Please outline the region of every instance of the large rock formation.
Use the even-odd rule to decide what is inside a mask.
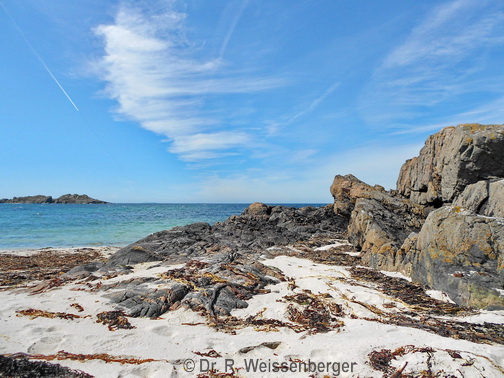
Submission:
[[[74,194],[67,194],[61,196],[54,201],[54,203],[69,204],[106,204],[107,202],[99,200],[92,198],[87,195],[83,194],[84,195]]]
[[[345,218],[334,213],[331,205],[319,208],[312,207],[294,208],[253,203],[239,216],[232,216],[225,221],[212,226],[206,223],[196,223],[155,233],[118,251],[104,264],[88,264],[77,267],[66,273],[65,278],[81,278],[97,274],[115,275],[127,272],[132,264],[158,261],[162,264],[186,263],[183,268],[171,269],[157,280],[152,278],[128,280],[122,283],[105,286],[101,290],[110,290],[109,299],[132,316],[143,316],[154,317],[182,305],[214,315],[228,315],[232,309],[246,307],[246,300],[261,292],[266,285],[284,280],[283,275],[258,261],[259,257],[276,253],[267,249],[297,242],[323,240],[329,243],[336,238],[341,238],[347,225]]]
[[[396,190],[387,192],[376,187],[372,187],[351,176],[336,176],[331,191],[335,200],[334,211],[349,216],[348,238],[355,246],[363,251],[363,261],[375,268],[400,271],[411,276],[415,281],[446,292],[459,304],[488,308],[504,308],[504,238],[504,129],[504,125],[485,125],[472,124],[446,128],[428,138],[418,157],[408,160],[402,167]]]
[[[335,201],[333,206],[335,213],[349,217],[348,238],[355,247],[366,252],[363,257],[364,261],[374,267],[392,270],[396,269],[401,260],[396,259],[396,253],[410,233],[419,231],[425,218],[428,209],[398,195],[394,192],[389,192],[379,185],[371,186],[363,182],[352,175],[341,176],[337,174],[331,186],[331,193]]]
[[[0,203],[11,203],[15,204],[30,203],[36,204],[49,203],[53,203],[54,201],[52,197],[50,196],[38,195],[34,195],[36,196],[14,197],[11,199],[0,199]]]
[[[285,245],[300,241],[307,240],[316,235],[333,236],[343,233],[346,227],[347,223],[344,217],[334,214],[330,205],[322,208],[307,207],[299,208],[293,208],[281,206],[270,206],[258,203],[253,203],[239,216],[232,216],[224,222],[219,222],[212,226],[206,223],[196,223],[155,233],[120,250],[109,259],[108,266],[115,266],[131,264],[142,262],[164,260],[172,263],[185,262],[196,257],[225,252],[252,251],[265,251],[268,247]]]
[[[51,196],[38,195],[34,196],[15,197],[11,199],[0,199],[0,203],[23,204],[49,204],[53,203],[70,204],[106,204],[107,202],[95,199],[85,195],[71,194],[67,194],[55,199]]]
[[[504,219],[484,217],[463,210],[455,206],[445,206],[429,214],[427,219],[420,232],[414,236],[408,251],[407,259],[411,264],[411,276],[413,280],[445,292],[456,302],[471,306],[495,309],[504,309],[504,241]]]
[[[467,124],[454,127],[448,127],[433,135],[428,138],[418,157],[408,160],[401,169],[397,184],[397,190],[403,195],[420,204],[432,204],[439,206],[444,203],[452,202],[464,189],[468,185],[484,180],[492,179],[496,177],[504,177],[504,125],[489,125]]]

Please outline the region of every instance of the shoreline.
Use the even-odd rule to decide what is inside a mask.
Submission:
[[[418,327],[401,326],[388,320],[412,310],[406,303],[379,290],[378,285],[352,277],[350,266],[319,264],[309,259],[282,254],[261,259],[261,263],[290,278],[266,286],[263,292],[248,299],[246,307],[234,309],[231,317],[219,316],[221,327],[203,313],[181,306],[153,318],[124,316],[110,300],[135,282],[145,285],[152,290],[164,290],[166,283],[158,280],[169,271],[176,272],[185,264],[161,264],[157,261],[135,264],[134,269],[115,275],[83,278],[0,291],[3,306],[0,310],[0,324],[7,325],[0,334],[0,354],[18,361],[46,361],[64,368],[75,369],[97,377],[116,376],[162,377],[169,375],[184,377],[209,374],[211,365],[214,375],[227,373],[232,377],[256,376],[277,377],[288,372],[290,376],[305,377],[308,373],[290,363],[316,363],[321,369],[317,375],[332,374],[343,377],[372,376],[399,371],[408,361],[408,368],[417,371],[430,369],[431,355],[435,356],[433,371],[458,372],[468,377],[482,371],[489,377],[498,377],[502,372],[504,345],[495,343],[474,342],[465,338],[445,337]],[[328,329],[319,329],[314,324],[301,322],[307,300],[317,304],[334,316],[327,324]],[[473,314],[462,314],[443,320],[480,323],[491,320],[502,324],[503,313],[480,312]],[[267,361],[288,366],[286,371],[257,368],[249,365]],[[79,248],[34,250],[42,252],[79,253]],[[112,323],[103,316],[119,315],[122,322]],[[301,324],[296,323],[295,309],[299,310]],[[324,251],[334,248],[333,244],[317,248]],[[429,314],[441,322],[445,317]],[[388,359],[385,365],[379,365],[383,358]],[[233,369],[227,367],[232,361]]]
[[[107,258],[118,250],[126,246],[127,244],[123,245],[114,245],[92,246],[86,246],[56,247],[52,247],[30,248],[8,249],[0,249],[0,256],[3,255],[30,256],[43,252],[54,252],[58,253],[67,254],[78,253],[84,250],[91,250],[96,251],[103,255],[103,257]]]

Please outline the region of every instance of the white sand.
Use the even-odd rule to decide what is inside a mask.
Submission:
[[[256,296],[250,300],[248,308],[233,311],[234,316],[242,318],[264,311],[263,317],[285,320],[285,311],[288,303],[280,301],[285,296],[308,289],[315,293],[329,293],[335,302],[342,305],[346,315],[340,319],[346,323],[340,332],[333,331],[311,335],[283,328],[276,332],[257,331],[250,327],[238,330],[236,335],[216,331],[204,324],[192,326],[181,323],[204,323],[205,319],[192,311],[182,309],[164,314],[160,319],[128,318],[136,329],[110,331],[103,325],[95,322],[96,314],[114,309],[102,292],[76,291],[71,289],[87,287],[85,283],[74,283],[35,295],[19,290],[0,292],[0,353],[54,354],[60,351],[85,354],[106,353],[115,356],[159,360],[138,365],[94,360],[82,362],[65,359],[52,362],[84,371],[98,377],[193,377],[208,367],[208,362],[214,362],[217,370],[224,373],[226,359],[234,359],[234,367],[240,367],[239,376],[250,377],[308,376],[314,373],[271,372],[272,363],[285,363],[298,359],[307,362],[324,363],[324,367],[315,376],[336,375],[337,361],[340,368],[339,377],[367,376],[381,377],[382,373],[374,370],[366,363],[368,354],[374,350],[389,349],[394,350],[400,346],[430,347],[435,350],[430,354],[434,372],[443,369],[445,373],[459,377],[466,376],[502,377],[504,362],[504,346],[483,344],[443,337],[417,329],[396,326],[360,319],[364,317],[373,318],[377,316],[363,306],[349,301],[343,298],[355,298],[385,311],[399,311],[407,306],[387,296],[371,287],[354,286],[347,280],[350,275],[345,267],[329,266],[294,257],[279,256],[263,263],[279,268],[285,275],[293,278],[298,287],[292,291],[287,282],[269,286],[271,293]],[[91,316],[87,318],[71,320],[44,318],[31,319],[26,316],[16,316],[16,311],[30,308]],[[392,360],[393,367],[400,367],[408,360],[405,372],[426,370],[429,353],[416,352]],[[103,284],[133,277],[154,275],[167,270],[166,266],[149,269],[154,263],[138,264],[130,275],[113,278]],[[504,323],[504,312],[482,312],[463,321],[488,321]],[[263,346],[245,354],[238,353],[241,348],[267,342],[280,341],[280,345],[275,351]],[[265,372],[246,372],[245,367],[249,359],[261,359],[265,364]],[[221,354],[220,358],[201,357],[194,352],[207,352],[212,349]],[[463,359],[453,359],[445,349],[459,350]],[[191,360],[195,365],[195,371],[190,373],[184,370],[184,361],[191,368]],[[78,303],[85,309],[82,314],[72,307],[71,303]],[[382,306],[394,302],[395,308]],[[350,318],[350,314],[357,315],[356,319]]]
[[[90,250],[100,252],[105,258],[109,257],[122,247],[114,246],[110,246],[88,247],[84,246],[82,247],[52,247],[37,249],[18,249],[0,250],[0,255],[5,254],[20,256],[30,256],[37,253],[50,251],[52,252],[63,253],[67,254],[78,253],[85,249],[85,250],[90,251]]]

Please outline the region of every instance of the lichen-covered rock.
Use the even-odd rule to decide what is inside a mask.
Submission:
[[[474,184],[468,185],[464,190],[457,198],[454,204],[473,213],[493,217],[504,217],[504,180],[495,181],[489,180],[481,180]]]
[[[405,240],[411,233],[419,231],[424,221],[424,215],[423,208],[406,200],[390,196],[385,200],[359,198],[352,212],[348,228],[348,239],[356,248],[364,251],[363,262],[374,268],[394,270],[403,262],[397,257],[397,252]]]
[[[429,209],[408,200],[393,191],[387,191],[381,186],[370,186],[352,175],[341,176],[337,174],[330,189],[334,200],[333,208],[335,213],[349,218],[347,233],[348,240],[359,250],[363,251],[363,262],[375,268],[395,270],[401,261],[396,259],[396,253],[410,233],[419,231]]]
[[[353,175],[349,174],[344,176],[336,175],[330,188],[330,192],[334,199],[334,203],[333,207],[336,214],[346,216],[350,216],[350,215],[358,198],[369,198],[382,199],[387,195],[383,187],[379,186],[371,186],[360,180]]]
[[[258,216],[265,215],[265,216],[269,215],[270,211],[271,211],[271,207],[263,203],[257,202],[250,204],[246,210],[245,208],[244,214],[254,216]]]
[[[416,237],[416,242],[413,248],[409,248],[409,259],[412,265],[411,276],[413,280],[445,292],[458,304],[491,309],[504,309],[504,218],[492,218],[476,215],[452,206],[446,206],[429,214],[421,230]]]
[[[433,135],[428,138],[418,157],[409,160],[402,166],[397,183],[397,190],[403,195],[420,204],[430,204],[439,207],[444,203],[452,202],[463,191],[465,187],[478,181],[498,177],[504,177],[504,125],[491,125],[466,124],[455,127],[448,127]]]

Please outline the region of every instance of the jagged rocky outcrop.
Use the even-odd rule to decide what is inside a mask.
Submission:
[[[413,280],[433,288],[447,292],[456,303],[490,309],[504,309],[504,246],[502,237],[504,230],[504,125],[488,125],[468,124],[444,129],[428,138],[418,157],[409,160],[403,165],[397,184],[397,190],[387,191],[372,187],[351,176],[336,176],[331,191],[335,200],[334,211],[349,217],[348,238],[359,249],[363,251],[362,261],[374,268],[399,271],[411,276]]]
[[[117,307],[132,316],[156,317],[167,311],[183,306],[211,315],[228,315],[232,309],[247,307],[246,300],[261,292],[266,285],[277,283],[285,279],[282,274],[258,261],[260,256],[274,254],[268,248],[317,239],[341,238],[347,226],[345,218],[334,213],[331,205],[319,208],[312,207],[294,208],[253,203],[240,216],[232,216],[225,221],[210,225],[206,223],[196,223],[155,233],[124,248],[112,255],[106,264],[92,263],[76,267],[64,275],[65,279],[89,277],[93,275],[114,275],[128,273],[132,264],[159,261],[160,266],[166,266],[166,272],[157,278],[136,278],[109,285],[104,285],[101,290],[110,291],[109,298]],[[184,263],[182,268],[170,269],[169,265]]]
[[[504,125],[463,124],[456,127],[448,127],[433,135],[428,138],[418,157],[408,160],[401,169],[397,184],[397,190],[403,195],[415,202],[422,204],[433,204],[437,206],[453,202],[466,186],[482,180],[489,180],[499,177],[504,177]]]
[[[136,317],[156,317],[166,312],[183,306],[208,315],[229,315],[234,308],[244,308],[248,306],[246,300],[251,299],[253,295],[263,292],[264,287],[269,284],[275,284],[285,280],[284,276],[279,272],[259,262],[255,258],[235,253],[220,253],[214,255],[198,257],[190,261],[180,268],[168,268],[157,280],[150,278],[134,279],[102,287],[103,291],[112,291],[105,295],[122,310],[126,311],[128,315]]]
[[[372,266],[384,269],[396,269],[396,263],[401,262],[396,259],[396,254],[407,237],[413,232],[419,232],[428,210],[430,210],[398,195],[394,192],[386,191],[382,186],[371,186],[363,182],[352,175],[341,176],[337,174],[331,186],[331,194],[335,200],[333,208],[336,213],[349,217],[348,236],[349,241],[359,250],[364,251],[364,261]]]
[[[347,223],[344,217],[333,213],[332,206],[317,208],[313,207],[293,208],[282,206],[270,206],[258,203],[253,203],[239,216],[232,216],[224,222],[218,222],[212,226],[207,223],[196,223],[155,233],[120,250],[111,257],[107,265],[111,267],[149,261],[168,261],[172,263],[185,262],[195,257],[224,252],[243,251],[263,251],[272,246],[280,246],[308,239],[317,234],[330,235],[342,234],[346,230]]]
[[[23,204],[50,204],[54,203],[61,204],[106,204],[107,202],[99,200],[92,198],[87,195],[70,194],[66,194],[59,197],[55,199],[51,196],[38,195],[34,196],[14,197],[11,199],[0,199],[0,203]]]

